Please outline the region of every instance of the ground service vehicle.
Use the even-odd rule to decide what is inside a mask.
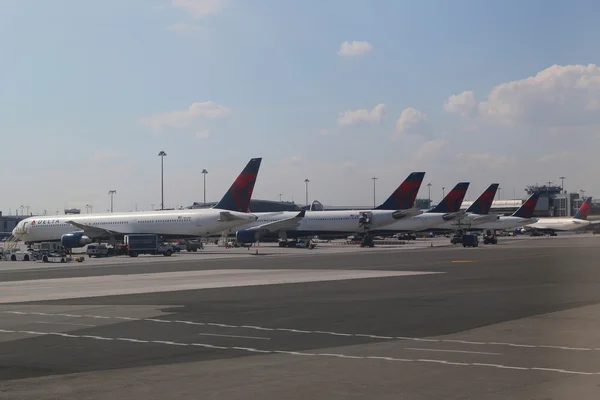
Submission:
[[[479,238],[477,235],[471,234],[464,234],[461,239],[463,247],[478,247],[479,242]]]
[[[495,234],[492,232],[488,230],[485,236],[484,235],[483,243],[486,244],[497,244],[498,240]]]
[[[174,251],[172,246],[163,244],[163,240],[159,235],[147,234],[134,234],[130,235],[125,235],[124,239],[127,246],[129,257],[136,257],[140,254],[152,254],[154,255],[161,254],[165,256],[171,256]]]

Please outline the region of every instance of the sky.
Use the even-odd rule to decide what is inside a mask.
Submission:
[[[109,190],[115,190],[114,211],[148,210],[161,203],[161,150],[168,154],[164,159],[165,207],[185,206],[204,199],[202,169],[206,169],[207,201],[218,201],[250,158],[263,157],[253,198],[305,202],[305,179],[309,179],[309,199],[332,205],[372,205],[375,176],[377,204],[383,201],[411,171],[427,172],[419,196],[427,199],[429,182],[433,202],[460,180],[472,182],[466,199],[474,200],[490,183],[499,182],[501,199],[525,198],[525,185],[564,182],[566,190],[600,196],[596,157],[600,148],[600,25],[600,3],[593,1],[485,1],[317,0],[143,0],[67,1],[0,0],[0,46],[1,52],[0,126],[4,172],[0,210],[5,214],[28,208],[31,213],[55,213],[69,207],[102,212],[110,208]]]

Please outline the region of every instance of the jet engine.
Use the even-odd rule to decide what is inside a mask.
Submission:
[[[243,244],[254,243],[258,240],[258,236],[259,236],[258,232],[251,230],[241,230],[236,232],[236,239],[238,243]]]
[[[61,244],[66,248],[72,248],[83,247],[93,241],[90,238],[84,235],[83,236],[83,232],[73,232],[62,235],[61,240]]]

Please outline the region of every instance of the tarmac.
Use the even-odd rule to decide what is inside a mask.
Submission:
[[[64,265],[10,262],[0,264],[0,399],[162,399],[166,398],[221,399],[347,399],[502,399],[511,398],[546,399],[600,399],[600,238],[588,234],[545,238],[501,238],[499,244],[472,248],[448,245],[448,239],[403,246],[364,248],[323,243],[315,249],[281,249],[261,244],[258,256],[252,250],[209,248],[202,254],[110,259]]]

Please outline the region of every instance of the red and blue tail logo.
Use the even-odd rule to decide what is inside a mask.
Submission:
[[[380,210],[403,210],[412,208],[413,206],[425,175],[425,172],[412,172],[392,194],[386,201],[376,208]]]
[[[232,211],[245,212],[249,212],[249,206],[262,158],[253,158],[248,163],[244,169],[231,186],[227,192],[214,208]]]
[[[580,208],[577,212],[574,217],[576,219],[585,220],[589,217],[591,207],[591,203],[592,197],[587,197],[584,202]]]
[[[489,186],[479,197],[466,211],[472,213],[482,215],[487,215],[491,208],[492,203],[497,191],[499,184],[495,183]]]
[[[519,209],[512,214],[512,216],[529,219],[532,218],[539,199],[539,192],[535,192],[525,201]]]
[[[443,213],[452,213],[460,211],[460,209],[470,183],[468,182],[460,182],[454,187],[436,207],[428,212]]]

